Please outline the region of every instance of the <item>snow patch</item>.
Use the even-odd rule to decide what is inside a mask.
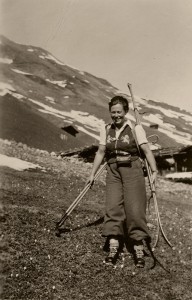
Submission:
[[[43,113],[48,114],[49,114],[54,116],[65,120],[66,123],[66,119],[65,116],[59,115],[58,114],[58,113],[51,111],[47,111],[43,109],[39,109],[37,110]],[[70,120],[71,124],[73,121],[74,120]],[[30,101],[33,99],[29,99]]]
[[[159,106],[156,106],[150,105],[148,103],[147,108],[152,108],[158,110],[159,110],[166,116],[170,118],[177,118],[181,115],[180,114],[171,110],[163,108]]]
[[[78,130],[87,134],[90,136],[91,136],[97,140],[100,140],[100,135],[99,134],[97,135],[93,133],[92,133],[84,128],[85,127],[79,126],[77,126],[77,128]]]
[[[99,132],[101,127],[104,122],[103,120],[99,119],[94,116],[84,112],[80,111],[70,110],[72,111],[61,111],[35,100],[29,98],[28,100],[34,103],[39,107],[38,110],[44,113],[53,115],[66,121],[67,122],[73,122],[78,123],[77,125],[85,129],[80,131],[86,130],[85,127],[88,126],[94,133],[87,131],[87,134],[95,138],[94,134]],[[175,130],[174,126],[168,123],[164,123],[159,114],[154,115],[150,114],[152,115],[142,117],[144,118],[143,125],[149,127],[151,123],[146,121],[149,121],[157,123],[161,126],[158,130],[173,139],[177,142],[186,145],[192,145],[191,135],[187,133],[182,132]],[[0,95],[5,95],[7,92],[18,98],[22,99],[22,95],[19,96],[19,94],[13,93],[14,89],[10,84],[0,83]],[[56,84],[62,87],[66,87],[66,81],[52,81],[48,79],[46,80],[52,83],[52,84]],[[130,112],[127,116],[131,121],[135,122],[135,118]],[[51,97],[46,99],[52,103],[55,100]],[[66,95],[64,98],[67,99],[70,97]]]
[[[82,80],[85,82],[89,84],[90,82],[87,80]]]
[[[50,60],[54,60],[53,61],[60,65],[64,65],[62,66],[66,65],[53,56],[49,54],[46,56],[44,57]]]
[[[180,172],[176,173],[167,174],[166,173],[165,178],[171,179],[169,178],[173,179],[177,179],[182,178],[182,179],[187,178],[192,178],[192,172]]]
[[[48,79],[45,80],[51,83],[59,86],[63,88],[65,88],[67,85],[66,80],[62,81],[52,81]]]
[[[65,120],[65,123],[73,124],[73,120]]]
[[[159,131],[165,134],[175,140],[176,142],[184,144],[188,144],[190,145],[192,144],[191,137],[192,139],[192,135],[188,133],[177,130],[175,126],[169,123],[164,123],[161,116],[158,114],[150,114],[146,116],[143,116],[143,119],[148,121],[159,125],[158,131]],[[146,123],[142,122],[142,124],[146,126],[150,126],[150,123]]]
[[[0,63],[9,64],[13,63],[13,60],[8,58],[0,58]]]
[[[0,96],[3,96],[7,94],[7,93],[12,94],[12,91],[16,91],[15,90],[10,84],[2,82],[0,82]]]
[[[163,121],[159,119],[159,116],[150,114],[151,115],[143,116],[143,119],[147,119],[146,120],[156,124],[163,124]]]
[[[28,49],[27,50],[27,51],[32,52],[34,52],[34,50],[30,48]]]
[[[13,97],[14,97],[19,100],[24,100],[22,99],[27,98],[22,95],[18,93],[14,92],[15,93],[11,93]]]
[[[182,132],[177,130],[174,132],[169,129],[159,127],[157,133],[158,135],[158,131],[163,133],[173,139],[177,142],[182,144],[185,145],[192,145],[191,136],[190,134]],[[151,124],[147,122],[142,122],[142,124],[143,126],[150,127]]]
[[[164,115],[170,118],[177,118],[175,119],[181,118],[185,120],[190,123],[192,123],[192,115],[190,115],[183,113],[171,110],[172,109],[166,109],[162,107],[154,105],[149,104],[147,101],[144,103],[142,103],[143,105],[147,107],[147,109],[153,109],[161,111],[163,114]]]
[[[25,72],[22,71],[17,69],[12,69],[12,71],[14,71],[16,73],[26,75],[32,75],[32,74]]]
[[[54,98],[49,96],[45,96],[45,99],[50,102],[50,103],[55,104],[55,102]]]
[[[159,114],[155,115],[157,114],[150,114],[146,116],[143,116],[143,120],[144,119],[152,123],[154,123],[160,125],[162,125],[160,126],[168,129],[170,128],[171,129],[175,129],[175,125],[173,125],[169,123],[164,123],[162,119],[160,117],[159,119]]]
[[[179,117],[192,124],[192,117],[191,113],[190,115],[180,112],[174,111],[170,109],[166,109],[157,105],[155,105],[149,104],[149,101],[138,96],[134,96],[135,101],[137,102],[136,105],[137,107],[139,103],[140,104],[144,106],[148,109],[152,109],[161,111],[163,115],[164,115],[170,118],[176,118],[178,119]],[[124,94],[123,93],[123,92],[119,90],[115,92]],[[130,102],[130,106],[132,106],[131,104]],[[162,119],[162,116],[161,117]]]
[[[181,115],[182,120],[183,119],[188,123],[192,125],[192,116],[186,115]]]
[[[84,75],[86,74],[82,71],[79,71],[79,74]]]
[[[160,118],[158,119],[163,119],[162,115],[158,114],[156,114],[156,117]]]
[[[177,134],[162,128],[160,128],[157,130],[165,134],[176,141],[176,142],[186,145],[192,145],[192,141],[189,139],[191,139],[191,135],[177,131]],[[183,135],[183,137],[181,136],[179,136],[179,134]]]
[[[25,161],[22,160],[14,157],[10,157],[2,154],[0,154],[0,166],[5,166],[14,169],[18,171],[22,171],[27,169],[31,169],[42,168],[38,165],[36,165],[32,163]]]
[[[83,128],[81,131],[85,132],[86,129],[84,129],[85,126],[89,126],[92,131],[98,133],[99,133],[101,128],[105,123],[102,119],[98,119],[98,118],[92,115],[90,115],[86,112],[71,110],[70,112],[58,110],[54,108],[33,99],[29,98],[28,100],[41,107],[41,109],[37,109],[43,113],[50,114],[67,121],[78,123],[80,123],[76,125],[81,127],[79,128]],[[99,136],[92,133],[88,131],[86,131],[86,133],[95,138]]]
[[[82,116],[89,116],[89,113],[87,112],[78,111],[78,113]]]
[[[55,62],[60,65],[64,65],[62,66],[66,65],[60,61],[52,55],[50,54],[47,55],[43,53],[43,55],[40,55],[38,56],[42,59],[46,59],[51,60]]]

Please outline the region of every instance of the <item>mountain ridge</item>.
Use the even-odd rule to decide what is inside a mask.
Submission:
[[[23,45],[13,42],[5,37],[0,36],[0,61],[1,73],[0,94],[1,116],[1,125],[0,138],[14,139],[18,142],[22,142],[46,150],[53,151],[66,150],[98,143],[100,127],[105,123],[111,122],[108,111],[108,101],[114,96],[119,94],[124,95],[129,100],[130,106],[129,118],[134,122],[134,115],[133,108],[129,95],[122,93],[105,79],[97,77],[87,72],[79,70],[74,67],[69,66],[59,60],[46,50],[30,45]],[[184,110],[165,103],[157,102],[135,96],[137,105],[141,114],[142,123],[148,135],[154,134],[158,134],[159,141],[156,147],[164,147],[186,145],[192,145],[192,114]],[[62,129],[70,125],[72,126],[79,132],[74,136]],[[9,120],[9,114],[14,118],[14,127]],[[150,128],[153,124],[157,125],[158,129]],[[50,133],[56,137],[50,137]],[[26,118],[26,115],[30,115],[30,117]],[[26,126],[26,130],[22,129]],[[42,138],[38,137],[38,133]],[[14,113],[12,110],[14,106]]]

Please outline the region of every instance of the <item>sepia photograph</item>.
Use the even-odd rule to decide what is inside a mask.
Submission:
[[[0,300],[192,300],[191,270],[192,265],[192,0],[4,0],[0,0]]]

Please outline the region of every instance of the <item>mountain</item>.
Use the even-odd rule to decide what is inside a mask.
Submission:
[[[89,73],[79,70],[60,61],[47,51],[38,47],[23,45],[11,41],[3,36],[0,36],[0,109],[1,113],[0,118],[1,125],[0,134],[0,138],[21,142],[29,146],[49,151],[64,151],[97,143],[99,138],[100,126],[105,122],[110,122],[108,110],[108,100],[115,95],[122,93],[105,79],[99,78]],[[155,147],[175,147],[185,145],[192,145],[192,114],[184,110],[163,103],[136,97],[136,101],[141,115],[141,119],[148,136],[156,133],[160,137]],[[129,119],[134,120],[133,106],[129,95],[125,95],[130,101],[130,106]]]

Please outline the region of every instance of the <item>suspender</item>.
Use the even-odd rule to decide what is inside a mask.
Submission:
[[[132,130],[131,130],[136,144],[139,154],[140,158],[142,157],[141,152],[137,139],[134,127]]]

